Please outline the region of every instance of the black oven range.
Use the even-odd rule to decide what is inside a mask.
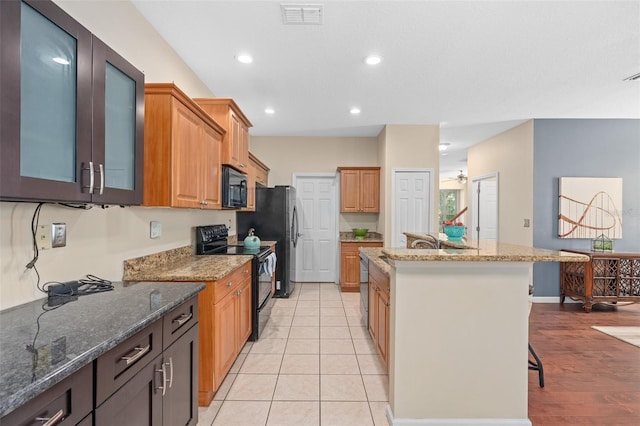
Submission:
[[[225,224],[195,227],[195,255],[252,255],[252,330],[249,340],[254,341],[258,339],[270,316],[273,300],[271,275],[269,275],[269,268],[265,267],[268,259],[272,252],[270,246],[261,246],[256,250],[245,249],[244,245],[228,245],[228,230]]]

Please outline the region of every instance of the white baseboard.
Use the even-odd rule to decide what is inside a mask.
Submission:
[[[534,296],[532,299],[533,303],[560,303],[560,296]],[[565,299],[564,303],[582,303],[582,301],[573,300],[569,297],[565,297]]]
[[[396,426],[532,426],[530,419],[488,419],[482,418],[476,419],[472,418],[450,419],[403,419],[393,418],[393,414],[390,405],[387,405],[386,410],[386,415],[391,425]]]

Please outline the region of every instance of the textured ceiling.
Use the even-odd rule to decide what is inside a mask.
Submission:
[[[134,4],[216,96],[233,97],[253,123],[251,135],[375,136],[385,124],[440,124],[442,140],[450,143],[449,154],[440,161],[443,176],[454,176],[465,167],[466,148],[530,118],[640,118],[640,81],[623,81],[626,77],[640,72],[640,1],[334,1],[310,2],[324,5],[322,25],[283,25],[279,1],[223,1],[133,0]],[[372,68],[362,62],[370,52],[383,56],[382,64]],[[240,64],[234,57],[246,51],[255,58],[252,64]],[[357,117],[348,112],[354,105],[362,110]],[[264,114],[265,107],[276,109],[273,115]]]

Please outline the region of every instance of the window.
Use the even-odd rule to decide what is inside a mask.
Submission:
[[[459,206],[460,190],[454,189],[445,189],[439,191],[439,222],[440,226],[444,221],[447,221],[454,217],[459,210]]]

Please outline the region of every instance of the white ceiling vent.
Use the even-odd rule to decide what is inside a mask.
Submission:
[[[321,25],[323,16],[323,5],[317,4],[281,4],[283,24],[290,25]]]

